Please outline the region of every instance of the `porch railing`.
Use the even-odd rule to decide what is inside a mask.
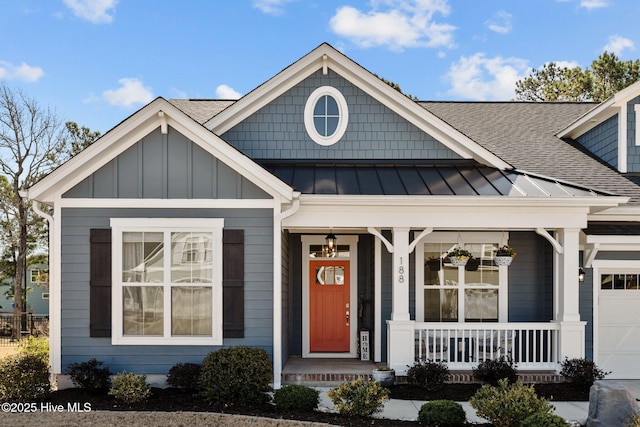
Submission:
[[[476,367],[479,362],[490,359],[495,359],[501,356],[510,357],[516,363],[518,370],[537,370],[556,369],[558,365],[558,349],[559,327],[558,323],[415,323],[415,361],[444,361],[451,370],[467,370]]]

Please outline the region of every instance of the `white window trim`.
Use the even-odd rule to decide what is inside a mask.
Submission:
[[[316,143],[323,146],[331,146],[340,140],[344,134],[346,130],[348,122],[348,108],[346,100],[340,91],[333,87],[329,86],[322,86],[313,91],[308,98],[304,110],[304,121],[306,130],[311,139]],[[338,106],[339,114],[339,121],[335,132],[331,135],[326,137],[318,133],[315,127],[313,116],[314,109],[317,102],[321,97],[327,95],[335,99]]]
[[[424,243],[457,242],[462,239],[462,247],[466,243],[472,244],[489,243],[508,244],[509,233],[495,232],[434,232],[424,237],[416,246],[415,253],[415,259],[421,261],[415,263],[415,278],[416,290],[415,294],[416,320],[423,323],[424,315],[424,261]],[[503,323],[508,321],[508,266],[499,266],[498,305],[498,323]],[[459,295],[458,310],[458,323],[465,323],[464,314],[464,297]],[[465,272],[464,267],[458,267],[458,283],[461,285],[455,289],[464,290],[464,276]]]
[[[224,225],[224,219],[218,218],[111,218],[112,240],[112,345],[222,345],[223,341],[222,260],[222,232]],[[165,291],[164,298],[164,337],[130,336],[123,336],[122,301],[122,257],[121,253],[122,243],[122,234],[129,231],[136,232],[162,232],[211,231],[213,235],[212,247],[214,255],[213,263],[212,292],[212,337],[171,337],[171,293]]]

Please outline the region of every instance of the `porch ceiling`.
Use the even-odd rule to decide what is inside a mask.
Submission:
[[[298,191],[304,194],[335,195],[454,196],[492,196],[546,198],[588,197],[611,196],[611,194],[582,187],[574,184],[515,170],[505,171],[476,164],[463,163],[459,164],[415,164],[336,162],[327,164],[296,161],[289,163],[262,163],[263,167]]]

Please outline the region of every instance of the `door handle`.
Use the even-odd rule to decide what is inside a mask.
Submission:
[[[349,326],[349,324],[350,312],[348,311],[346,311],[346,325]]]

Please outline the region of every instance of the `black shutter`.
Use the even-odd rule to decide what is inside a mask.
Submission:
[[[229,230],[225,229],[223,232],[223,338],[244,338],[244,230]]]
[[[112,269],[111,262],[112,258],[111,253],[111,229],[90,229],[90,337],[111,337],[111,302],[112,298],[111,287],[111,278]]]

